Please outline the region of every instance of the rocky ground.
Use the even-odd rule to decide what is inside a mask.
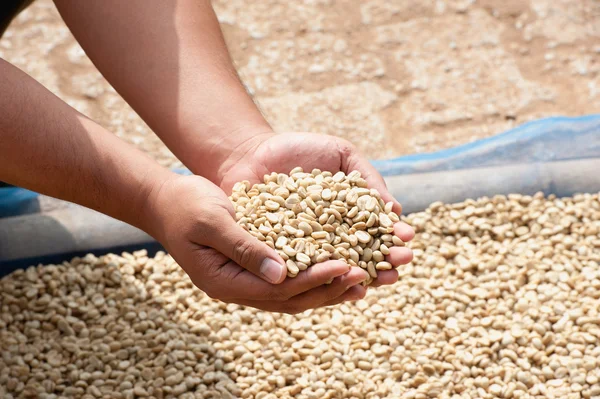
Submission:
[[[529,120],[556,115],[580,115],[598,112],[600,105],[600,2],[596,0],[367,0],[263,0],[251,2],[240,0],[215,0],[214,4],[241,76],[272,123],[279,131],[308,130],[343,136],[354,142],[371,158],[382,158],[449,147],[498,133]],[[0,42],[0,56],[22,68],[71,105],[99,122],[119,136],[147,152],[164,165],[179,166],[178,161],[98,73],[65,26],[50,0],[39,0],[16,19]]]

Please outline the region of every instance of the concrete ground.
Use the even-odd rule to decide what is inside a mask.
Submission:
[[[215,0],[214,4],[241,76],[272,123],[280,131],[314,131],[346,137],[355,143],[371,158],[386,158],[404,154],[441,149],[498,133],[529,120],[556,115],[579,115],[600,112],[600,1],[592,0],[298,0]],[[179,162],[99,74],[69,32],[50,0],[38,0],[20,16],[0,41],[0,56],[23,69],[60,97],[116,134],[147,152],[164,165],[179,166]]]

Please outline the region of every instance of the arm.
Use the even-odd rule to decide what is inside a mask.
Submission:
[[[106,0],[94,2],[79,2],[71,0],[55,0],[58,9],[71,30],[90,58],[106,78],[183,163],[195,173],[217,182],[221,171],[229,167],[227,160],[236,147],[272,134],[272,130],[246,92],[238,77],[229,55],[216,17],[209,0],[160,1],[156,0]]]
[[[173,174],[162,167],[141,152],[130,146],[71,108],[17,68],[0,59],[0,160],[0,180],[52,196],[80,204],[111,216],[148,231],[149,227],[144,224],[143,210],[146,199],[151,196],[152,191]]]
[[[274,250],[254,238],[236,224],[232,205],[223,191],[200,176],[177,176],[69,107],[20,70],[0,59],[0,180],[86,206],[141,228],[159,240],[189,275],[193,283],[214,298],[273,311],[299,312],[309,308],[333,304],[365,296],[365,289],[359,285],[367,276],[363,270],[348,271],[348,266],[338,261],[330,261],[314,267],[299,278],[284,281],[286,270],[282,260]],[[332,279],[333,283],[326,287],[322,284]]]

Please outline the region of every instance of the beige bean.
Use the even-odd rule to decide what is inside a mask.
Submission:
[[[323,251],[319,253],[316,258],[317,263],[321,263],[326,261],[327,260],[331,257],[331,253],[327,251]]]
[[[393,244],[396,246],[404,246],[405,244],[399,237],[395,236],[393,236],[392,239]]]
[[[323,231],[323,226],[319,223],[315,221],[311,221],[309,222],[308,222],[314,233],[315,232]]]
[[[382,227],[391,227],[393,226],[393,222],[390,219],[385,213],[381,213],[380,215],[379,213],[379,222]]]
[[[284,236],[279,236],[281,237],[278,237],[275,243],[276,248],[280,248],[281,249],[288,244],[288,238]]]
[[[357,206],[353,206],[348,212],[346,216],[351,219],[357,216],[359,212],[359,208]]]
[[[283,251],[287,256],[292,257],[296,256],[297,252],[295,249],[288,245],[286,245],[283,247]]]
[[[388,270],[392,269],[392,265],[390,263],[385,261],[380,261],[382,262],[377,262],[375,267],[376,267],[377,270]]]
[[[367,270],[370,276],[375,279],[376,277],[377,279],[377,272],[374,264],[372,263],[374,262],[368,262],[367,265]]]
[[[375,213],[371,213],[365,224],[367,228],[371,228],[372,227],[378,222],[378,218],[376,214]]]
[[[298,274],[299,270],[297,263],[290,259],[286,261],[286,263],[287,269],[290,274],[294,275]]]
[[[265,203],[266,208],[271,211],[276,211],[280,208],[280,204],[279,203],[272,200],[266,200]]]
[[[302,271],[306,270],[308,268],[308,264],[301,262],[297,261],[295,262],[299,270]]]
[[[300,252],[296,254],[296,260],[303,263],[307,264],[311,263],[310,258],[309,256],[304,253],[300,253]]]
[[[351,260],[357,264],[358,264],[359,260],[359,254],[352,248],[350,248],[349,250],[348,248],[348,252]]]
[[[384,244],[382,244],[379,249],[380,252],[384,255],[389,255],[390,253],[390,251],[388,247]]]
[[[386,203],[384,209],[385,214],[388,214],[392,212],[393,207],[394,203],[391,201],[390,201]]]
[[[359,223],[355,223],[351,226],[356,230],[354,231],[361,230],[365,230],[366,228],[366,223],[362,222],[357,222]]]
[[[371,248],[367,248],[363,249],[363,254],[362,259],[367,262],[371,260],[373,252]]]
[[[311,235],[313,231],[312,228],[309,223],[303,221],[298,224],[298,228],[303,231],[305,235]]]
[[[312,232],[311,236],[316,239],[323,239],[328,237],[328,232],[324,231],[323,231]]]
[[[358,231],[353,235],[355,235],[359,242],[364,244],[368,243],[371,239],[371,235],[364,231]]]

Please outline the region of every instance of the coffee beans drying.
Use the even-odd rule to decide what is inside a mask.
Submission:
[[[317,399],[450,398],[518,399],[541,398],[600,398],[600,201],[597,194],[581,194],[568,199],[536,195],[497,196],[453,204],[434,203],[426,210],[404,218],[417,232],[410,244],[415,256],[411,263],[399,268],[400,278],[397,284],[369,290],[365,300],[309,311],[299,315],[275,314],[213,300],[196,288],[172,258],[162,252],[151,258],[143,251],[98,257],[90,255],[57,265],[38,266],[14,272],[0,280],[0,397],[5,398],[171,398]]]

